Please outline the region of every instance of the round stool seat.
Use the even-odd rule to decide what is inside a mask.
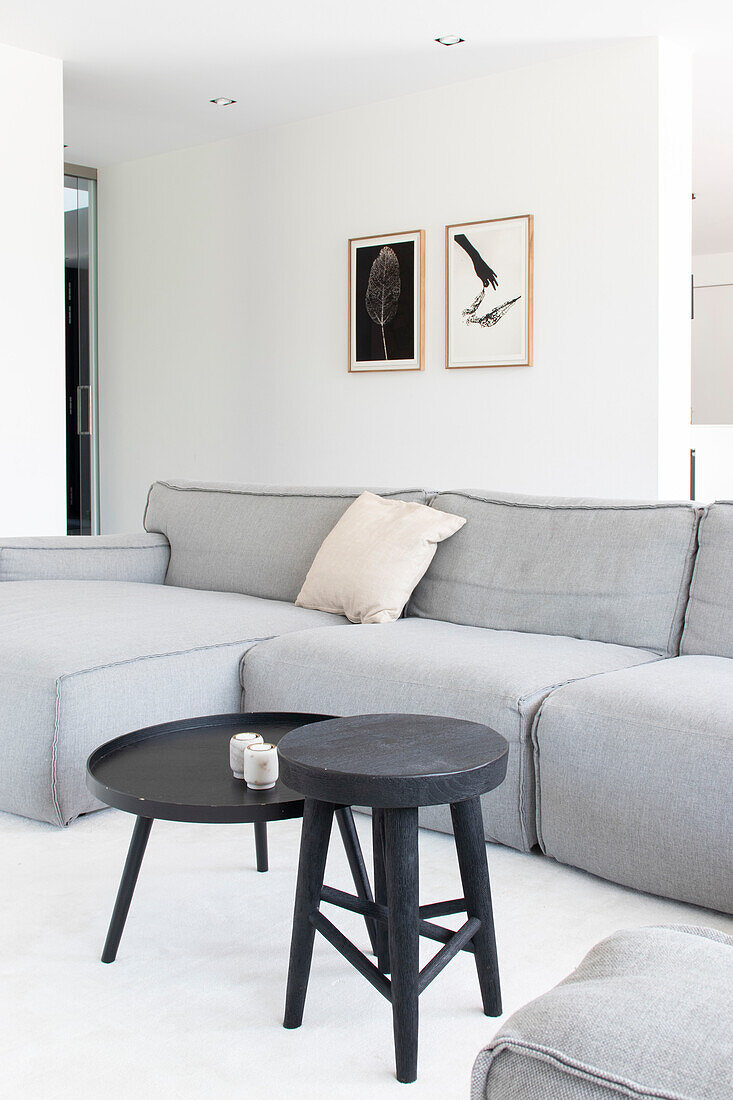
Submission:
[[[290,732],[279,742],[280,774],[284,783],[311,799],[336,804],[389,808],[443,805],[475,798],[500,785],[506,774],[508,743],[501,735],[483,724],[445,717],[403,714],[375,714],[341,718],[317,723]]]

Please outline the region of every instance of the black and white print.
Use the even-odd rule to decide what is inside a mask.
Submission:
[[[353,372],[381,370],[422,370],[423,258],[423,232],[416,231],[398,235],[353,239],[349,241],[349,370]]]
[[[446,364],[447,368],[531,365],[532,338],[532,215],[513,218],[446,226]]]

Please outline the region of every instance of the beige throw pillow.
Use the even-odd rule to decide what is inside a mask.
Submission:
[[[324,540],[312,564],[296,601],[297,606],[344,615],[354,623],[383,623],[398,620],[412,592],[426,571],[435,553],[438,543],[451,536],[465,524],[465,518],[415,503],[382,498],[368,491],[361,494],[349,507]]]

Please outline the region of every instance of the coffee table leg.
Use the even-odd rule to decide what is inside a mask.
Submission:
[[[315,929],[310,920],[311,915],[319,909],[335,805],[305,798],[293,923],[283,1027],[291,1029],[301,1026],[312,959]]]
[[[267,872],[269,867],[268,858],[268,850],[267,823],[263,821],[254,822],[254,828],[256,855],[256,866],[258,872]]]
[[[150,832],[153,819],[137,816],[120,884],[101,959],[105,963],[112,963],[115,959],[124,927]]]
[[[358,897],[369,902],[373,902],[372,892],[361,847],[355,825],[352,811],[350,807],[342,807],[336,811],[336,817]],[[373,953],[377,953],[376,921],[365,917],[365,922]]]

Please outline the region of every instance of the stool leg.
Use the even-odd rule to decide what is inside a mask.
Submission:
[[[285,1028],[296,1028],[301,1026],[311,964],[315,930],[309,919],[312,912],[319,907],[335,805],[305,798],[298,873],[293,923],[284,1019],[283,1024]]]
[[[372,812],[372,825],[374,880],[374,898],[377,904],[387,905],[386,883],[384,853],[384,810],[375,808]],[[375,952],[379,969],[384,974],[390,973],[389,947],[387,926],[382,921],[377,921],[375,933]]]
[[[457,853],[468,917],[477,917],[482,925],[474,937],[475,959],[485,1015],[494,1017],[502,1014],[500,984],[486,847],[483,830],[483,821],[480,800],[475,798],[467,801],[451,804],[451,809]]]
[[[358,835],[355,824],[351,807],[346,806],[336,810],[335,814],[357,894],[360,899],[372,902],[373,898],[370,884]],[[377,950],[376,942],[376,921],[365,916],[365,923],[372,949],[375,954]]]
[[[384,814],[386,882],[389,921],[388,926],[396,1069],[397,1080],[404,1083],[415,1082],[417,1075],[419,951],[419,881],[417,808],[412,808],[388,809]]]

